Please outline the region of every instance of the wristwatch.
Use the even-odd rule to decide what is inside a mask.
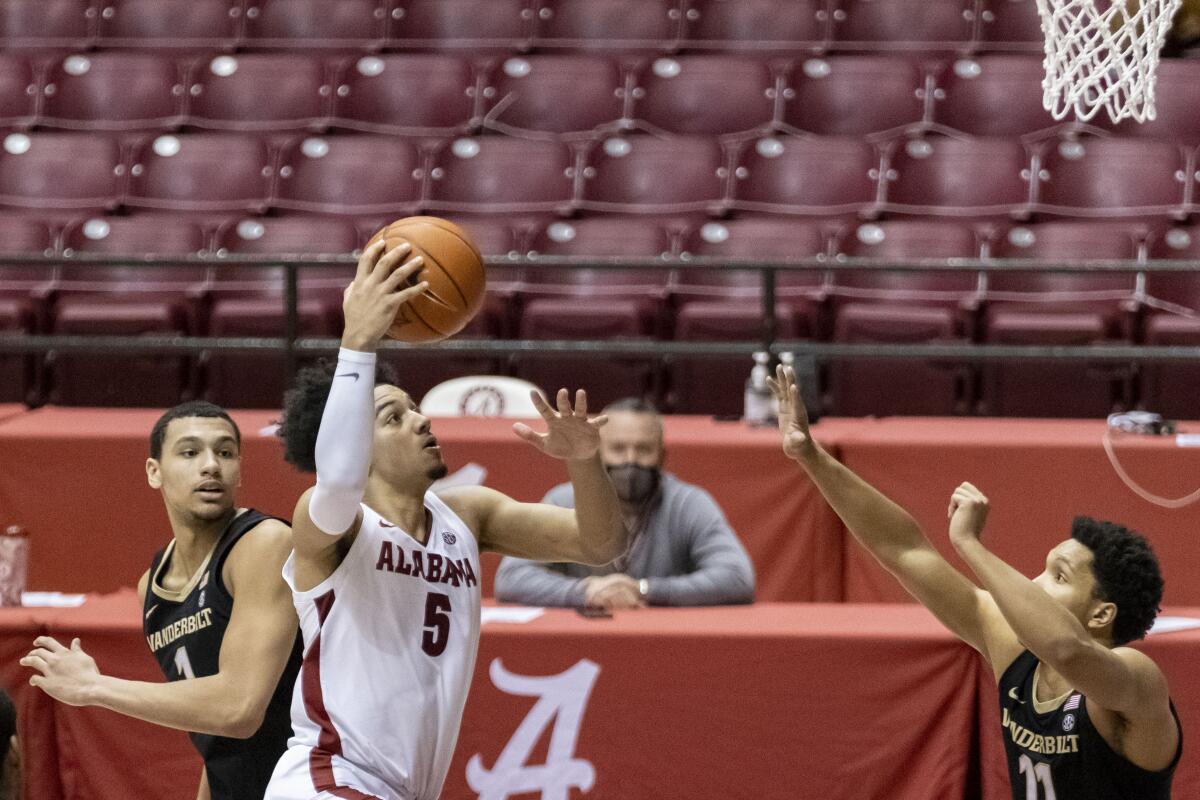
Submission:
[[[641,599],[648,601],[649,590],[650,588],[649,581],[646,577],[638,580],[638,588]]]

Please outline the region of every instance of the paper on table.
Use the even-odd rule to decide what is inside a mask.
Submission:
[[[1183,617],[1175,616],[1160,616],[1156,620],[1152,628],[1149,633],[1154,634],[1166,633],[1197,628],[1200,628],[1200,618]]]
[[[22,606],[31,607],[77,607],[83,604],[85,599],[85,594],[66,594],[59,592],[23,592],[22,597]]]
[[[544,612],[545,608],[535,607],[486,607],[481,610],[481,623],[486,624],[493,622],[518,623],[528,623],[540,617]]]

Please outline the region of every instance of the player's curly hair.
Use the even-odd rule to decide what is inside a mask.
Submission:
[[[332,383],[336,362],[323,358],[317,364],[299,370],[291,386],[285,394],[283,414],[278,433],[284,444],[285,460],[303,472],[316,473],[315,448],[319,428]],[[388,364],[377,362],[375,376],[375,384],[398,385],[394,369]]]
[[[1094,556],[1092,567],[1096,580],[1096,597],[1117,606],[1117,614],[1113,627],[1114,644],[1119,646],[1143,638],[1151,627],[1160,609],[1164,586],[1158,561],[1149,543],[1143,536],[1118,524],[1082,516],[1073,521],[1071,536],[1089,548]]]

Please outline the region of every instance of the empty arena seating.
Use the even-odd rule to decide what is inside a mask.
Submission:
[[[491,72],[485,92],[489,107],[483,123],[490,129],[519,136],[573,135],[585,137],[597,129],[613,125],[626,116],[627,91],[624,71],[616,61],[601,55],[576,55],[513,56],[505,59]]]
[[[327,104],[333,90],[326,65],[320,59],[298,54],[227,54],[197,63],[193,69],[188,86],[189,104],[189,123],[198,127],[236,131],[309,129],[322,127],[328,115]]]
[[[879,270],[836,272],[830,290],[833,300],[833,341],[853,343],[967,342],[973,338],[973,322],[978,302],[978,278],[974,271],[944,272],[910,272]],[[830,406],[846,414],[903,414],[946,415],[964,412],[969,403],[972,371],[955,362],[927,362],[880,359],[857,359],[832,361],[829,371]],[[882,266],[891,261],[927,258],[974,258],[980,255],[980,236],[971,226],[945,221],[887,221],[848,226],[838,237],[835,261],[845,257],[879,259]]]
[[[47,69],[41,91],[45,99],[37,123],[49,128],[71,129],[104,132],[170,129],[183,123],[186,68],[172,58],[149,53],[99,52],[95,53],[74,53],[54,61]]]
[[[338,74],[334,93],[331,125],[335,128],[396,135],[448,135],[466,132],[476,119],[479,97],[475,72],[467,61],[451,55],[429,54],[384,54],[361,56],[347,61]]]
[[[688,258],[775,259],[828,255],[832,272],[782,272],[777,278],[778,336],[845,342],[930,341],[1195,343],[1193,278],[1147,274],[1054,275],[1033,270],[996,275],[977,293],[977,275],[837,272],[837,256],[891,259],[989,255],[1005,258],[1194,258],[1200,175],[1200,59],[1167,60],[1159,66],[1157,120],[1143,124],[1056,122],[1042,107],[1042,38],[1034,0],[345,0],[12,0],[0,4],[0,227],[3,251],[146,252],[138,236],[161,220],[168,254],[350,250],[392,218],[428,212],[463,221],[492,257],[488,300],[468,335],[755,341],[763,333],[758,271],[684,269]],[[278,335],[282,330],[282,273],[215,264],[190,274],[175,269],[161,298],[145,269],[0,267],[0,326],[3,330]],[[829,365],[826,398],[843,413],[1099,413],[1114,404],[1137,402],[1181,415],[1200,377],[1176,365],[1147,365],[1136,373],[1082,367],[1076,397],[1039,405],[1035,365],[995,364],[974,374],[957,366],[847,361]],[[740,357],[613,360],[612,393],[651,391],[675,410],[735,413],[750,360]],[[146,373],[167,363],[156,400],[201,394],[234,405],[269,403],[282,383],[282,365],[267,358],[206,353],[197,366],[176,356],[138,361]],[[131,402],[138,394],[86,369],[89,357],[61,353],[53,358],[0,356],[7,398],[35,395],[61,402]],[[401,368],[440,379],[463,369],[586,377],[596,362],[576,358],[428,359],[395,355]],[[337,332],[339,271],[300,284],[304,333]],[[503,258],[521,255],[648,258],[660,268],[611,273],[530,265],[505,267]],[[930,391],[880,393],[871,388],[902,373]],[[256,389],[246,375],[268,376]]]
[[[998,344],[1084,345],[1132,340],[1132,301],[1137,282],[1134,272],[1052,272],[1036,267],[1027,271],[990,272],[986,290],[983,341]],[[1123,365],[1064,363],[1044,361],[1008,361],[984,366],[983,407],[987,413],[1009,416],[1102,416],[1128,401],[1128,368]],[[1137,257],[1137,246],[1144,233],[1129,225],[1107,223],[1059,222],[1009,228],[992,243],[991,254],[997,258],[1036,259],[1048,263],[1082,260],[1131,260]]]
[[[1148,272],[1145,279],[1141,339],[1147,345],[1196,346],[1200,341],[1200,273],[1158,273]],[[1141,370],[1139,406],[1172,419],[1185,419],[1194,415],[1196,399],[1200,394],[1200,367],[1192,363],[1171,362],[1145,364]],[[1148,255],[1150,259],[1176,260],[1183,259],[1200,259],[1200,228],[1193,225],[1174,227],[1157,233],[1150,239]]]
[[[879,188],[879,154],[873,145],[860,139],[848,137],[769,136],[744,144],[734,171],[731,206],[737,210],[811,215],[869,213],[876,207]]]
[[[783,120],[789,125],[805,132],[830,135],[868,135],[903,129],[918,124],[925,116],[925,100],[930,79],[926,69],[916,62],[897,56],[853,56],[810,57],[794,64]]]

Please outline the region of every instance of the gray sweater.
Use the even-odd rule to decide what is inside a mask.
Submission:
[[[636,579],[649,578],[648,602],[653,605],[692,606],[749,603],[754,599],[754,570],[748,555],[711,495],[701,488],[683,482],[668,473],[663,473],[662,488],[654,500],[627,555],[601,568],[575,564],[547,564],[510,557],[503,558],[495,579],[495,597],[501,601],[540,606],[583,606],[583,578],[622,572]],[[573,489],[569,483],[552,488],[542,502],[569,508],[574,506]]]

